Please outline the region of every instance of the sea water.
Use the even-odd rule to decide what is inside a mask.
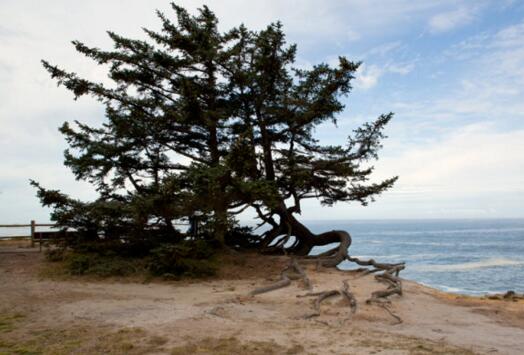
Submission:
[[[350,255],[365,259],[373,258],[379,261],[391,263],[406,262],[406,269],[401,272],[401,276],[448,292],[461,293],[475,295],[504,292],[510,290],[524,293],[524,219],[504,219],[500,220],[394,220],[354,221],[312,221],[306,223],[315,233],[336,229],[346,230],[351,234],[353,242],[349,250]],[[343,270],[357,267],[347,261],[340,265]],[[316,252],[327,250],[328,246],[317,248]]]

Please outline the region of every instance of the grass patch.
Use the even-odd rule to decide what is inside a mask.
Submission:
[[[170,355],[183,355],[196,353],[201,354],[227,355],[234,354],[251,354],[255,355],[274,354],[299,354],[304,353],[304,349],[302,346],[298,345],[288,348],[280,345],[273,341],[257,341],[241,342],[237,339],[233,337],[228,338],[206,338],[200,341],[173,348]]]
[[[440,355],[475,355],[476,353],[469,349],[448,344],[444,342],[431,340],[408,336],[387,334],[382,334],[379,332],[367,333],[357,332],[356,334],[358,339],[355,346],[367,349],[372,353],[380,353],[383,349],[404,351],[411,355],[431,355],[435,354]],[[373,348],[373,352],[369,350]],[[371,337],[368,335],[374,335]]]
[[[18,313],[0,313],[0,333],[7,333],[12,331],[15,329],[16,323],[20,321],[26,317],[22,314]]]
[[[167,351],[162,347],[168,340],[157,336],[151,337],[142,328],[126,328],[115,331],[106,328],[87,326],[73,326],[69,328],[48,329],[39,331],[34,331],[29,334],[21,335],[14,339],[0,336],[0,354],[49,355],[64,355],[73,353],[90,354],[120,354],[139,355]]]
[[[41,277],[53,279],[63,280],[73,276],[89,276],[97,278],[121,277],[134,276],[143,276],[144,278],[148,275],[147,260],[142,258],[126,258],[117,256],[101,255],[93,253],[80,253],[72,251],[67,251],[64,255],[62,260],[45,263],[42,267],[39,274]]]

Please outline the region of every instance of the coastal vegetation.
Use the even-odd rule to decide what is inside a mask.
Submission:
[[[64,123],[60,129],[69,145],[65,153],[65,163],[78,179],[90,182],[98,192],[97,200],[85,202],[32,182],[43,205],[52,207],[51,219],[60,227],[71,230],[64,245],[71,274],[124,275],[134,268],[130,260],[148,258],[147,269],[155,275],[211,275],[215,271],[213,257],[224,250],[252,250],[265,254],[298,256],[303,263],[314,262],[319,267],[335,267],[345,260],[373,268],[364,272],[382,272],[375,277],[388,286],[386,290],[374,292],[369,301],[402,293],[399,275],[405,264],[388,264],[357,259],[347,254],[352,241],[347,231],[335,230],[315,234],[299,220],[304,199],[317,199],[323,206],[352,202],[366,205],[395,184],[397,176],[372,183],[373,160],[377,159],[386,126],[394,114],[387,113],[355,129],[343,145],[324,145],[316,135],[316,129],[325,124],[335,124],[344,108],[342,99],[350,93],[359,63],[340,56],[335,66],[321,63],[305,69],[295,66],[297,46],[287,44],[281,23],[274,23],[259,31],[252,31],[242,25],[223,32],[219,30],[217,16],[205,5],[194,15],[172,3],[175,17],[159,12],[161,31],[144,29],[146,40],[128,38],[108,31],[115,48],[106,51],[73,40],[76,50],[107,70],[111,84],[91,81],[43,60],[43,66],[59,84],[72,92],[75,99],[88,94],[104,104],[106,120],[97,127],[77,121]],[[289,285],[292,280],[301,279],[307,288],[310,283],[301,265],[293,258],[277,284],[252,291],[257,294]],[[256,228],[241,227],[237,216],[248,209],[255,212],[260,223]],[[343,288],[318,295],[317,314],[322,300],[339,294],[354,303],[354,298],[345,283]],[[176,229],[176,221],[189,220],[190,231]],[[331,246],[320,255],[309,255],[315,246]]]

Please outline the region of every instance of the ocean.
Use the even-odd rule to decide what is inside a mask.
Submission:
[[[385,220],[363,221],[314,221],[305,223],[316,233],[336,229],[346,230],[352,235],[353,243],[349,250],[350,255],[365,259],[373,258],[378,261],[389,262],[406,262],[406,269],[401,272],[402,277],[448,292],[475,295],[505,292],[509,290],[524,292],[524,219],[501,219],[497,220]],[[343,269],[356,268],[355,264],[345,262],[339,266]],[[319,253],[329,247],[325,246],[314,251]]]
[[[336,229],[346,230],[352,235],[353,243],[349,250],[350,255],[366,259],[371,258],[385,262],[406,262],[406,269],[401,272],[402,277],[449,292],[475,295],[504,292],[511,290],[524,293],[524,219],[496,219],[491,220],[382,220],[338,221],[303,221],[315,233]],[[15,229],[0,228],[0,237],[7,235],[29,235],[29,228]],[[354,264],[345,262],[339,266],[344,269],[355,268]],[[330,246],[325,246],[314,251],[319,253]],[[37,228],[44,231],[49,228]]]

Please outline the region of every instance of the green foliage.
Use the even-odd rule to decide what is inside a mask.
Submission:
[[[185,255],[185,236],[176,231],[172,221],[197,214],[205,216],[204,231],[219,243],[247,244],[258,245],[260,238],[232,231],[231,219],[246,208],[253,207],[262,221],[287,234],[291,214],[301,212],[301,200],[313,198],[328,206],[341,202],[358,202],[365,205],[394,184],[396,177],[373,183],[368,182],[374,169],[368,162],[378,158],[384,128],[393,116],[390,112],[364,124],[349,135],[345,145],[323,145],[315,136],[315,129],[322,124],[333,122],[344,109],[342,98],[350,93],[359,64],[341,56],[335,66],[321,63],[309,69],[295,69],[296,46],[287,44],[281,23],[274,23],[259,31],[251,31],[242,26],[219,32],[217,16],[205,5],[193,16],[180,6],[172,4],[173,16],[158,12],[161,31],[144,30],[148,40],[131,39],[109,32],[114,49],[104,50],[74,41],[75,50],[108,69],[108,76],[115,84],[109,86],[84,78],[43,61],[43,66],[57,82],[78,97],[88,94],[105,106],[106,121],[96,128],[79,122],[65,122],[60,129],[69,146],[65,153],[65,162],[77,179],[91,182],[99,193],[99,198],[90,202],[79,201],[56,190],[45,189],[33,181],[42,204],[53,209],[51,217],[59,226],[76,230],[77,234],[67,243],[73,247],[86,241],[97,242],[106,249],[109,239],[143,247],[147,254],[155,246],[171,243],[154,252],[160,262],[171,259],[176,274],[199,268],[180,261],[192,258]],[[129,248],[115,250],[116,255],[127,255]],[[170,269],[167,263],[158,270]]]
[[[102,243],[98,242],[86,242],[76,245],[74,249],[47,249],[46,254],[47,259],[52,262],[61,262],[65,267],[64,271],[70,275],[76,276],[119,277],[134,275],[142,275],[161,276],[170,278],[187,277],[200,277],[214,275],[218,267],[215,260],[216,243],[211,240],[198,239],[196,240],[186,240],[175,244],[171,243],[151,244],[149,246],[111,241]]]
[[[55,262],[59,262],[64,260],[65,258],[65,249],[63,248],[49,248],[45,250],[45,256],[48,261]]]
[[[189,241],[181,243],[175,245],[171,244],[165,244],[160,246],[152,251],[150,259],[149,268],[152,274],[157,276],[174,277],[184,276],[195,277],[210,276],[215,274],[217,269],[217,265],[213,259],[214,251],[207,243],[198,240],[196,241]]]
[[[94,259],[96,258],[93,256],[81,254],[74,254],[69,256],[68,261],[67,260],[69,272],[73,275],[82,275],[87,274],[90,269],[91,265],[95,264]]]
[[[226,242],[227,244],[235,247],[247,249],[257,247],[260,237],[253,233],[253,228],[248,227],[235,226],[229,229],[226,235]]]
[[[101,277],[124,276],[128,276],[137,273],[137,271],[141,270],[140,265],[144,264],[143,260],[130,258],[125,258],[118,256],[106,256],[95,254],[87,254],[71,253],[66,260],[69,273],[76,276],[87,275],[93,275]]]

